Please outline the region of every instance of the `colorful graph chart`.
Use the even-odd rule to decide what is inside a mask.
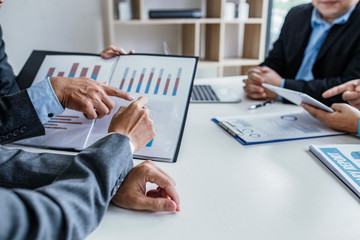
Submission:
[[[79,116],[61,115],[59,115],[59,116],[51,118],[48,122],[44,124],[44,128],[49,129],[66,130],[70,129],[68,128],[75,125],[82,125],[83,123],[81,121]]]
[[[173,74],[172,73],[164,74],[165,70],[164,68],[157,69],[153,67],[154,68],[142,68],[141,70],[133,69],[126,67],[123,74],[120,82],[119,89],[132,93],[149,94],[169,96],[176,96],[178,89],[179,85],[181,81],[182,68],[178,68],[178,71]],[[153,83],[156,86],[153,88],[153,92],[150,91]],[[156,84],[154,80],[154,76],[157,71],[155,78]]]
[[[83,77],[87,76],[89,69],[88,67],[82,67],[78,74],[77,74],[79,67],[80,63],[73,63],[68,75],[67,76],[68,77]],[[46,77],[51,77],[56,76],[63,77],[67,75],[65,73],[65,71],[58,71],[56,75],[56,68],[51,66],[47,72]],[[101,65],[95,65],[93,68],[90,78],[97,80],[99,74],[101,69]]]

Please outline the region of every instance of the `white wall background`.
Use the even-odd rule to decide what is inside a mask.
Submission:
[[[40,50],[69,51],[98,53],[104,48],[103,39],[102,15],[101,0],[6,0],[0,10],[0,22],[3,31],[3,35],[10,64],[12,65],[16,74],[18,74],[33,49]],[[181,28],[177,25],[154,25],[148,26],[133,25],[129,26],[117,26],[116,29],[115,45],[123,47],[127,50],[134,49],[138,52],[163,53],[163,41],[167,42],[172,53],[177,54],[181,53]],[[199,8],[204,5],[204,0],[150,0],[145,2],[145,15],[148,9],[175,8]]]
[[[0,10],[0,21],[6,46],[6,51],[9,57],[9,61],[13,66],[15,73],[18,73],[33,49],[86,52],[90,52],[99,53],[103,48],[103,34],[101,8],[101,0],[6,0]]]

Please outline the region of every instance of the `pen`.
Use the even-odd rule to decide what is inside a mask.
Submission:
[[[268,104],[271,104],[275,101],[272,100],[268,100],[268,101],[258,104],[253,105],[249,107],[249,110],[257,109],[257,108],[265,106]]]

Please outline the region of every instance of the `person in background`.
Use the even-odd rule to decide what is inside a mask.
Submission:
[[[338,102],[343,102],[341,98],[337,96],[325,99],[321,95],[324,91],[353,79],[360,78],[360,31],[357,30],[360,23],[360,6],[358,0],[333,0],[329,1],[319,0],[312,0],[312,3],[302,5],[292,8],[286,16],[280,35],[265,61],[258,67],[249,69],[248,74],[248,78],[244,81],[245,85],[244,89],[248,97],[254,99],[275,99],[279,96],[261,86],[263,82],[281,87],[298,91],[305,93],[319,100],[328,105]]]
[[[360,137],[360,111],[357,109],[360,109],[360,80],[356,79],[332,88],[326,91],[321,95],[325,98],[332,97],[336,95],[342,94],[342,99],[350,104],[340,103],[342,104],[333,104],[331,107],[336,111],[333,113],[329,113],[305,104],[303,106],[312,116],[323,122],[328,126],[334,129],[351,133],[357,133]]]

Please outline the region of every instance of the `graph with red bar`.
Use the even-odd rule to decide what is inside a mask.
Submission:
[[[173,161],[177,154],[185,119],[188,102],[196,68],[197,59],[192,57],[140,54],[129,54],[105,60],[98,56],[78,55],[49,55],[45,57],[33,81],[33,85],[47,78],[61,76],[75,78],[84,77],[91,78],[101,83],[107,82],[111,86],[131,94],[135,99],[144,95],[148,101],[146,105],[149,110],[150,117],[153,121],[156,136],[147,143],[145,147],[136,152],[136,158],[166,161]],[[110,122],[115,111],[100,119],[90,120],[85,118],[82,112],[66,109],[62,114],[52,117],[48,122],[44,123],[45,135],[29,139],[21,140],[22,144],[37,146],[71,149],[82,149],[88,146],[107,135]],[[132,101],[114,97],[115,109],[119,109],[122,106],[128,106]]]
[[[131,93],[135,93],[143,95],[151,94],[154,95],[172,96],[176,96],[178,91],[179,85],[181,84],[181,80],[182,68],[177,68],[177,70],[172,73],[166,73],[166,68],[145,67],[138,69],[132,69],[129,67],[125,67],[121,79],[117,87],[121,90]]]
[[[46,78],[53,77],[70,77],[74,78],[85,77],[101,82],[109,81],[109,78],[113,69],[113,67],[116,62],[116,58],[106,60],[101,58],[98,56],[84,56],[78,55],[74,56],[70,55],[50,55],[46,56],[34,80],[33,85],[40,81]]]
[[[77,125],[83,125],[82,118],[79,116],[64,115],[60,115],[50,119],[47,123],[44,124],[44,128],[48,129],[67,130],[72,126]]]
[[[89,67],[82,67],[80,71],[80,68],[78,72],[78,70],[80,63],[73,63],[69,72],[67,76],[65,75],[65,71],[56,71],[56,67],[50,67],[47,72],[47,74],[43,77],[56,77],[54,76],[62,77],[66,76],[67,77],[86,77],[89,69]],[[101,69],[101,65],[95,65],[92,69],[90,77],[91,78],[95,80],[97,80],[99,74]]]

